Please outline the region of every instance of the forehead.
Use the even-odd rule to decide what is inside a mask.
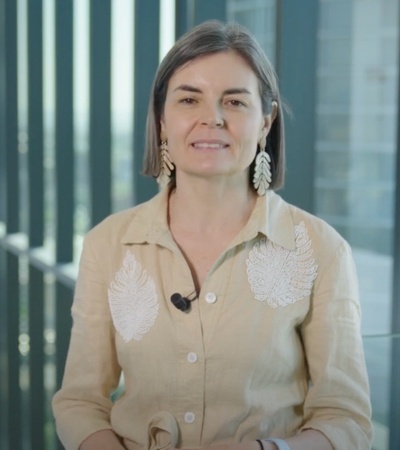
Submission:
[[[187,84],[201,87],[202,85],[207,86],[211,85],[217,87],[245,87],[250,90],[254,89],[258,91],[259,82],[256,75],[246,60],[235,51],[227,51],[196,57],[175,70],[168,83],[168,90],[173,89],[182,84]]]

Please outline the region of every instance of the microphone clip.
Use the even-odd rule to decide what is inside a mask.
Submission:
[[[189,310],[191,305],[191,301],[192,301],[196,298],[190,300],[186,297],[184,297],[179,293],[175,293],[171,295],[170,299],[173,305],[178,309],[184,312]]]

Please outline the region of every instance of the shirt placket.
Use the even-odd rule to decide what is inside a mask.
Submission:
[[[177,397],[174,402],[177,408],[176,415],[181,431],[182,436],[186,445],[196,447],[200,446],[201,431],[203,426],[204,412],[204,408],[205,358],[202,331],[197,302],[192,302],[190,310],[185,312],[176,310],[176,324],[177,336],[179,344],[178,357],[178,365],[176,373],[177,381]]]

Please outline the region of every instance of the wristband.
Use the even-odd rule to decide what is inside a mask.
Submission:
[[[267,438],[269,439],[262,439],[261,442],[271,442],[275,444],[277,446],[278,450],[291,450],[289,446],[285,440],[272,438]]]

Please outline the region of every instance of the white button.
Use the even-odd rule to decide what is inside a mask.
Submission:
[[[217,298],[216,294],[212,292],[210,292],[206,294],[205,299],[207,303],[212,304],[216,302]]]
[[[187,360],[191,363],[193,363],[197,362],[198,358],[197,354],[194,352],[189,352],[187,356]]]
[[[184,418],[185,422],[190,424],[194,422],[195,420],[195,414],[192,412],[186,412],[184,416]]]

